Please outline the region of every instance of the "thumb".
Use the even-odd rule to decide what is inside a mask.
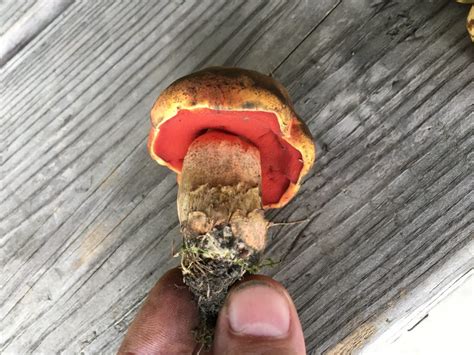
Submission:
[[[293,301],[284,287],[270,278],[263,276],[250,276],[244,281],[235,286],[230,292],[224,305],[219,314],[215,335],[213,354],[306,354],[303,334],[301,326]]]

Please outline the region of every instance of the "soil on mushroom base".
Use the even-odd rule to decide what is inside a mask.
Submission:
[[[260,255],[244,243],[241,239],[234,235],[229,223],[213,227],[207,234],[200,235],[185,227],[182,228],[183,234],[183,246],[180,253],[181,257],[181,266],[185,283],[190,289],[198,303],[200,323],[195,335],[198,342],[208,346],[212,343],[213,335],[218,313],[224,302],[229,288],[236,282],[241,279],[246,272],[255,272],[259,265]]]

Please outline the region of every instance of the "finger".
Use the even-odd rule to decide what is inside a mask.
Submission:
[[[305,354],[304,338],[300,322],[293,301],[284,287],[270,278],[263,276],[250,276],[231,290],[222,309],[219,314],[217,325],[213,350],[215,354]]]
[[[181,272],[177,269],[172,269],[163,276],[150,292],[145,302],[129,328],[118,353],[123,354],[130,353],[139,354],[164,353],[162,354],[192,353],[195,346],[193,331],[198,326],[198,317],[197,308],[188,289],[183,285]]]

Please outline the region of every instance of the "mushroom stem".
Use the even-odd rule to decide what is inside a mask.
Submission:
[[[198,337],[206,343],[210,342],[217,314],[225,298],[228,288],[258,263],[260,253],[265,247],[268,222],[264,218],[261,199],[261,171],[259,150],[252,144],[239,137],[219,131],[210,131],[196,138],[190,146],[184,159],[182,172],[179,178],[178,211],[183,237],[183,247],[181,253],[181,265],[185,282],[197,299],[201,318],[201,327],[198,331]]]

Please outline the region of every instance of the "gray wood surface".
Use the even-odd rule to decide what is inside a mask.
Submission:
[[[14,0],[0,0],[0,67],[2,66],[25,46],[37,35],[44,29],[71,4],[73,0],[24,0],[20,1]]]
[[[13,25],[19,21],[21,17],[25,14],[33,3],[33,1],[22,1],[4,0],[0,2],[0,36],[4,35]]]
[[[433,344],[442,345],[437,353],[469,354],[473,350],[463,342],[467,339],[461,335],[463,326],[462,318],[472,313],[473,303],[459,303],[455,305],[458,309],[452,310],[451,314],[458,321],[452,322],[446,320],[439,316],[439,307],[446,307],[444,302],[450,302],[449,299],[453,297],[452,293],[459,294],[461,288],[468,288],[474,281],[474,240],[471,240],[468,244],[452,255],[449,261],[443,264],[438,271],[429,275],[416,287],[404,293],[402,298],[389,307],[370,323],[366,325],[366,329],[372,329],[373,333],[363,348],[369,354],[386,354],[387,345],[392,346],[404,341],[411,336],[411,332],[419,326],[423,329],[426,319],[441,330],[442,335],[446,331],[449,335],[435,339],[425,339],[431,343],[426,345],[424,341],[419,341],[420,347],[425,353],[434,353],[433,350],[427,352],[425,348],[436,349]],[[348,345],[343,342],[338,348]],[[432,312],[437,321],[433,321]]]
[[[149,159],[145,147],[149,124],[149,111],[159,92],[177,77],[209,65],[241,66],[271,73],[288,87],[298,109],[316,138],[319,153],[317,163],[298,196],[285,208],[267,213],[273,221],[304,221],[300,223],[274,227],[266,255],[282,262],[266,272],[287,286],[294,298],[304,326],[308,350],[312,353],[352,351],[384,327],[374,321],[440,270],[473,239],[472,206],[473,199],[474,49],[464,28],[467,7],[445,0],[426,2],[375,0],[325,0],[317,1],[167,1],[77,1],[65,9],[0,68],[0,353],[113,353],[146,294],[164,271],[178,263],[171,256],[173,243],[179,244],[175,176]],[[460,277],[454,272],[445,279]]]

